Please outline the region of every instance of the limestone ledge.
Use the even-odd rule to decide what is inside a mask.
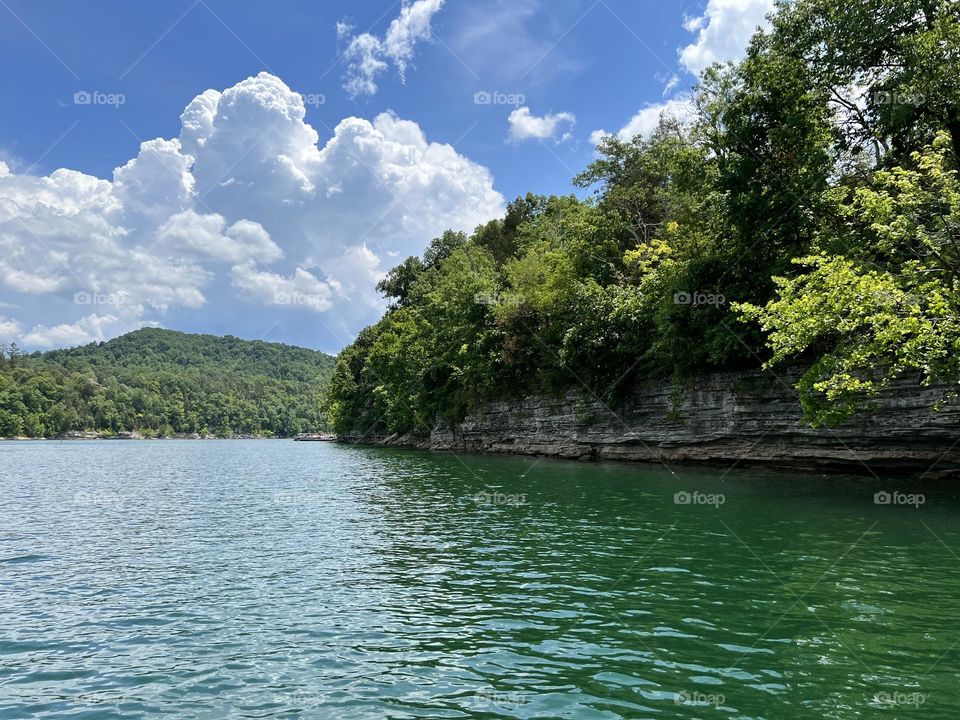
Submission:
[[[469,453],[503,453],[586,460],[653,461],[682,464],[763,465],[882,474],[903,472],[931,476],[960,474],[960,401],[952,400],[935,412],[930,407],[945,395],[946,386],[923,387],[916,377],[904,377],[891,385],[865,409],[837,428],[813,429],[800,423],[801,411],[795,385],[800,369],[776,372],[753,371],[713,373],[686,384],[676,384],[668,380],[649,380],[638,383],[628,398],[613,410],[598,400],[574,392],[562,397],[531,397],[521,400],[492,402],[453,426],[438,423],[428,435],[376,435],[352,433],[337,437],[340,441]]]

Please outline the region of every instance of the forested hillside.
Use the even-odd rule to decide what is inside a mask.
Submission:
[[[330,411],[336,430],[427,431],[439,416],[455,419],[486,399],[577,390],[611,404],[638,376],[691,376],[711,370],[799,362],[810,368],[799,383],[806,419],[813,424],[839,422],[904,371],[915,371],[927,382],[960,380],[960,183],[956,172],[960,137],[960,3],[950,0],[798,0],[777,5],[770,30],[756,34],[742,63],[708,68],[691,96],[689,117],[664,119],[653,135],[625,140],[610,136],[600,145],[597,159],[575,179],[588,198],[527,195],[510,204],[506,214],[467,235],[449,232],[432,242],[422,258],[411,257],[392,270],[379,287],[392,304],[388,313],[341,353],[331,382]]]
[[[147,436],[184,433],[287,435],[324,428],[323,395],[335,360],[331,356],[316,351],[281,344],[145,328],[103,343],[22,356],[15,348],[5,348],[0,358],[0,436],[54,436],[66,430],[98,430],[105,434],[136,430]]]

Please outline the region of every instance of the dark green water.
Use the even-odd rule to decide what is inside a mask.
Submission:
[[[282,441],[0,443],[0,718],[451,718],[480,717],[609,718],[960,718],[960,502],[952,486],[751,471],[591,465],[509,458],[466,457]],[[923,494],[923,505],[875,505],[873,494],[883,489]],[[675,502],[677,492],[700,493],[688,504]]]

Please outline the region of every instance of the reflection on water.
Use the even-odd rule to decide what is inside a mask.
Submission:
[[[410,717],[743,718],[956,717],[960,675],[960,627],[953,616],[960,587],[960,502],[951,486],[781,473],[561,463],[530,458],[472,457],[282,441],[0,443],[0,718],[273,717]]]

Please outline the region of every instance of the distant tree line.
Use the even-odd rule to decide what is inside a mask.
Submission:
[[[162,329],[146,328],[103,343],[45,353],[23,354],[15,345],[0,347],[0,436],[52,437],[69,430],[94,430],[106,434],[135,430],[147,436],[169,436],[179,432],[222,435],[245,434],[284,436],[327,428],[322,397],[334,363],[332,356],[311,350],[267,342],[186,334]]]

